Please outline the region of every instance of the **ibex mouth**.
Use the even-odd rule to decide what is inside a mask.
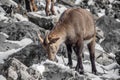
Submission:
[[[58,59],[55,57],[54,61],[57,62],[58,62]]]
[[[53,61],[58,62],[58,60],[55,56],[55,59],[53,59],[49,58],[49,60]]]

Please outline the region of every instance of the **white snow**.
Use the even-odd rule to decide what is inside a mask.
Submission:
[[[57,14],[61,14],[66,10],[68,9],[64,6],[59,4],[58,6],[55,6],[55,12],[57,12]]]
[[[118,79],[119,78],[120,78],[119,74],[118,73],[118,69],[114,69],[117,68],[119,65],[116,63],[114,63],[107,66],[102,66],[104,65],[98,64],[96,61],[96,65],[98,73],[104,74],[102,75],[96,75],[92,74],[91,69],[91,62],[87,60],[83,61],[83,63],[85,74],[86,75],[91,79],[94,80],[104,80],[100,78],[103,77],[110,79],[111,78],[114,80]],[[44,64],[47,63],[55,65],[59,67],[61,68],[59,69],[63,69],[65,71],[72,71],[75,69],[71,69],[63,63],[63,60],[61,56],[60,57],[58,56],[57,55],[58,63],[48,60],[45,61],[40,64],[33,64],[34,69],[38,70],[41,74],[45,71],[45,67]],[[75,67],[77,62],[74,60],[73,61],[73,67]],[[67,58],[64,59],[67,64]]]
[[[5,42],[15,43],[21,46],[25,46],[31,44],[33,41],[32,40],[28,38],[25,38],[20,41],[16,41],[6,40]]]
[[[111,4],[114,0],[109,0]]]
[[[26,46],[32,43],[33,41],[30,39],[28,38],[24,38],[26,39],[22,39],[21,41],[14,41],[6,40],[5,42],[15,43],[21,46],[21,48],[16,49],[12,49],[5,52],[0,52],[0,63],[4,63],[4,58],[5,60],[8,56],[13,54],[21,50],[22,49]]]
[[[28,18],[25,17],[20,14],[16,13],[14,15],[15,19],[16,18],[20,21],[28,21]]]
[[[6,78],[2,75],[0,75],[0,80],[6,80]]]
[[[105,13],[97,13],[99,18],[100,17],[101,17],[105,15]]]
[[[23,48],[18,48],[20,49],[12,49],[5,52],[0,52],[0,63],[4,63],[4,59],[8,58],[8,56],[14,54],[16,52],[17,52]]]
[[[76,4],[78,4],[83,1],[81,0],[76,0],[75,3]]]
[[[40,75],[43,75],[43,73],[45,70],[45,66],[40,64],[34,64],[30,67],[33,68],[33,69],[38,71],[42,74]]]
[[[4,35],[7,39],[9,36],[5,33],[1,32],[0,33],[0,34]]]
[[[108,79],[108,80],[112,78],[113,80],[120,79],[120,77],[118,73],[118,67],[120,67],[116,62],[113,62],[112,64],[105,66],[100,64],[96,62],[96,67],[98,72],[102,74],[103,75],[95,75],[91,73],[91,62],[89,60],[85,60],[84,62],[83,60],[84,71],[85,69],[85,75],[89,76],[90,79],[95,80],[104,80],[100,78],[103,77],[109,78]],[[64,64],[67,64],[68,60],[68,58],[64,58],[61,56],[56,56],[58,60],[58,63],[48,60],[45,61],[40,64],[33,64],[31,67],[36,70],[40,72],[42,76],[43,72],[47,69],[45,69],[45,65],[43,64],[48,63],[53,64],[59,66],[61,69],[66,70],[73,70],[71,69],[67,66]],[[32,43],[34,41],[30,40],[32,39],[26,38],[24,39],[23,39],[20,41],[14,41],[6,40],[5,42],[15,43],[21,46],[21,48],[16,49],[12,49],[5,52],[0,52],[0,63],[4,63],[4,59],[5,59],[10,55],[11,55],[16,52],[21,50],[22,49],[26,46]],[[57,13],[57,15],[60,15],[61,13],[67,9],[67,8],[61,5],[57,6],[55,6],[55,10]],[[45,17],[45,11],[40,11],[36,12],[31,12],[27,14],[31,14],[31,16],[42,17],[42,16]],[[15,14],[14,17],[15,17],[21,21],[26,21],[29,20],[20,15],[19,14]],[[0,21],[5,20],[5,21],[9,19],[3,15],[5,15],[4,13],[0,13]],[[96,44],[95,49],[97,49],[103,52],[104,52],[103,48],[98,44]],[[98,13],[99,18],[100,17],[104,15],[105,15],[105,10],[104,9],[102,10]],[[77,61],[75,60],[73,60],[73,67],[75,67],[77,63]],[[76,0],[75,3],[75,4],[79,4],[82,0]],[[93,0],[89,0],[88,4],[91,5],[93,4]],[[112,53],[111,53],[109,54],[108,55],[114,58],[116,56]],[[0,80],[6,80],[1,74],[0,76]],[[6,37],[10,37],[9,36],[1,32],[0,33],[1,34],[2,34],[6,36]],[[85,50],[85,54],[89,55],[90,54],[86,51]],[[11,1],[13,0],[9,0],[12,3],[16,5],[17,4]],[[115,0],[109,0],[111,3]],[[44,6],[45,6],[44,3],[39,3]],[[116,21],[120,22],[119,18],[118,20],[117,18]],[[54,16],[50,16],[50,18],[52,17],[56,17]],[[6,0],[4,0],[6,1],[8,0]]]
[[[0,13],[0,21],[8,22],[6,21],[8,21],[8,17],[5,16],[5,13]]]
[[[99,50],[103,52],[105,52],[102,47],[98,44],[96,42],[95,49]]]
[[[88,5],[94,5],[94,1],[93,0],[89,0],[88,3]]]
[[[114,69],[118,67],[118,64],[116,63],[111,64],[107,66],[102,66],[104,65],[98,64],[96,61],[96,65],[98,72],[103,74],[103,75],[102,76],[108,78],[108,79],[113,78],[111,79],[116,79],[120,78],[119,74],[118,73],[118,69]],[[48,60],[45,61],[40,64],[33,64],[31,67],[36,70],[40,72],[42,76],[43,72],[47,69],[45,69],[45,65],[43,64],[47,63],[56,65],[62,69],[66,71],[72,70],[71,71],[74,69],[70,69],[68,66],[64,65],[67,63],[68,59],[66,58],[64,58],[65,64],[64,64],[62,56],[58,57],[60,56],[57,56],[58,62],[58,63]],[[91,73],[91,62],[87,60],[86,60],[84,61],[83,62],[84,69],[85,71],[85,75],[86,73],[88,77],[89,76],[92,80],[103,80],[101,79],[101,75],[95,75]],[[3,62],[3,60],[5,57],[6,59],[8,55],[10,55],[15,52],[21,50],[19,49],[14,50],[16,49],[5,52],[0,52],[0,62]],[[77,60],[73,60],[73,67],[75,67],[77,62],[75,61]],[[22,40],[26,42],[28,39],[24,40],[26,39]],[[20,43],[19,41],[18,45]],[[104,74],[102,73],[106,73]]]
[[[120,19],[116,19],[117,22],[120,22]]]
[[[1,3],[5,5],[9,5],[8,6],[12,5],[17,7],[18,6],[17,3],[12,0],[0,0]]]

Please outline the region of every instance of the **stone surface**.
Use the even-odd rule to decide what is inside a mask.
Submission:
[[[4,64],[4,69],[2,71],[4,75],[7,79],[8,80],[39,80],[40,76],[40,73],[37,71],[33,69],[29,68],[22,63],[18,60],[14,58],[12,58],[8,60],[6,64]]]
[[[23,22],[19,22],[7,23],[2,23],[1,21],[0,25],[1,23],[0,27],[0,31],[5,33],[10,36],[9,37],[8,39],[11,40],[22,40],[24,38],[28,38],[32,39],[34,43],[38,43],[38,37],[37,32],[41,33],[41,35],[45,34],[45,30],[30,22],[26,21],[21,21]]]
[[[115,19],[108,16],[105,16],[101,17],[101,18],[97,20],[96,25],[104,32],[104,36],[105,38],[101,43],[101,45],[106,52],[113,52],[113,53],[117,50],[119,49],[120,33],[119,32],[120,26],[119,28],[120,22],[117,22]]]

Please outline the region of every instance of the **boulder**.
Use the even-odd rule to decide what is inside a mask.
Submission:
[[[16,6],[17,7],[18,6],[17,3],[12,0],[0,0],[0,3],[4,5],[10,6],[13,5],[11,6]]]
[[[52,29],[54,24],[53,23],[53,17],[50,17],[42,16],[36,13],[32,12],[33,13],[28,13],[28,17],[29,21],[30,21],[41,27],[45,29],[50,30]]]
[[[0,32],[4,32],[5,33],[10,37],[7,39],[12,40],[22,40],[24,38],[29,38],[33,40],[33,42],[37,44],[38,42],[38,37],[37,32],[41,33],[41,35],[44,35],[45,34],[45,30],[30,22],[26,21],[22,21],[20,22],[6,23],[0,22]]]
[[[2,73],[6,78],[8,80],[39,80],[40,76],[40,73],[34,69],[30,68],[29,68],[22,63],[18,60],[14,58],[9,59],[4,65],[4,69],[3,67]]]
[[[17,52],[10,56],[9,56],[8,60],[10,58],[15,58],[22,62],[23,63],[27,66],[32,66],[30,65],[40,63],[46,59],[47,59],[46,55],[46,51],[44,49],[41,44],[37,45],[29,45],[24,48],[21,50]]]
[[[75,71],[71,69],[70,69],[67,67],[61,64],[61,67],[58,63],[52,62],[48,62],[50,61],[46,62],[43,64],[45,67],[45,72],[44,70],[42,77],[43,75],[42,79],[43,77],[43,80],[84,80],[85,78],[83,75],[78,75],[80,74]],[[92,80],[90,79],[89,79],[86,75],[86,80],[87,79]]]
[[[108,16],[104,16],[100,18],[96,21],[97,28],[98,27],[103,31],[105,39],[101,42],[101,45],[106,52],[111,52],[115,53],[115,50],[116,52],[119,48],[120,34],[119,30],[120,32],[120,26],[119,28],[120,22],[117,21],[113,18]]]

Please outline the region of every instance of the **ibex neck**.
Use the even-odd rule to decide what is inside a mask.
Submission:
[[[54,38],[58,38],[59,36],[60,40],[61,43],[65,41],[66,37],[66,31],[64,30],[66,30],[64,26],[62,25],[56,25],[50,33],[51,37]]]

